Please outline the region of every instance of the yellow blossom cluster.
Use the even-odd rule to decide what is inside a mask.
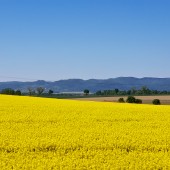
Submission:
[[[34,169],[43,170],[61,169],[68,170],[77,169],[82,170],[99,169],[106,170],[115,169],[120,170],[125,169],[158,169],[162,170],[166,169],[170,169],[170,106],[165,106],[143,105],[100,102],[94,102],[65,100],[29,97],[21,97],[0,95],[0,170],[21,169],[26,169],[30,170]]]

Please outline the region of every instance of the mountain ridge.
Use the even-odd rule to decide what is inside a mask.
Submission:
[[[30,82],[12,81],[4,82],[0,82],[0,90],[7,88],[19,89],[26,92],[28,87],[36,88],[40,86],[46,88],[46,90],[51,89],[55,92],[70,92],[70,91],[74,92],[83,91],[84,89],[88,89],[92,92],[95,92],[99,90],[106,90],[113,89],[117,88],[121,90],[128,90],[134,87],[139,90],[142,86],[147,86],[149,89],[154,90],[158,90],[162,91],[165,90],[170,91],[170,78],[166,78],[148,77],[139,78],[133,77],[116,77],[118,78],[98,79],[90,79],[86,80],[80,79],[70,79],[54,81],[50,81],[40,80]]]

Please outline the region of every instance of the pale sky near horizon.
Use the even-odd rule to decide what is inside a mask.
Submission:
[[[0,0],[0,81],[6,81],[19,80],[23,81],[32,80],[49,80],[53,81],[61,79],[75,78],[88,79],[94,78],[103,79],[125,76],[142,77],[170,77],[170,8],[170,0],[80,0]]]

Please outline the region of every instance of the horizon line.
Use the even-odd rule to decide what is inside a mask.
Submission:
[[[169,79],[170,77],[148,77],[144,76],[146,77],[142,77],[126,76],[121,76],[110,78],[91,78],[87,79],[79,78],[69,78],[54,80],[40,79],[30,78],[12,77],[4,76],[0,76],[1,79],[1,77],[6,78],[17,79],[21,79],[19,80],[13,80],[9,81],[11,80],[7,81],[9,80],[0,81],[0,83],[16,82],[35,82],[39,81],[52,82],[60,81],[73,80],[81,80],[85,81],[92,80],[107,80],[111,79],[124,78],[131,78],[140,79],[149,78],[153,79],[151,78],[164,79]],[[21,81],[21,80],[25,80],[26,81]]]

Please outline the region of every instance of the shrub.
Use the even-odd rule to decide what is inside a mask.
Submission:
[[[135,97],[131,96],[128,96],[128,98],[126,100],[127,103],[135,103],[136,100]]]
[[[155,105],[160,105],[161,103],[159,99],[155,99],[151,102]]]
[[[15,95],[21,95],[22,94],[20,90],[16,90],[18,91],[15,91]]]
[[[141,99],[137,99],[136,98],[135,103],[140,104],[142,104],[142,100]]]
[[[125,103],[124,98],[119,98],[118,101],[120,103],[124,103],[124,101]]]

